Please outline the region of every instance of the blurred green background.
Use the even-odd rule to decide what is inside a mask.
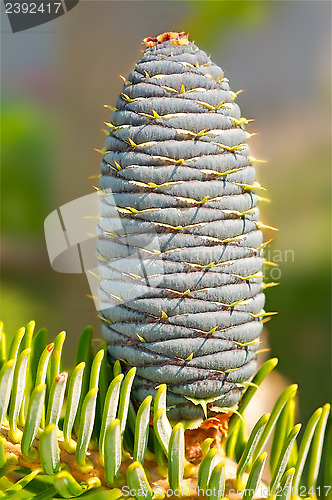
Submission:
[[[48,260],[43,231],[44,218],[61,205],[93,191],[91,176],[98,174],[100,157],[93,149],[103,147],[102,123],[110,118],[103,104],[114,104],[122,85],[118,74],[128,75],[142,52],[142,38],[166,31],[184,31],[223,68],[233,90],[247,89],[238,99],[243,116],[256,119],[247,130],[260,132],[250,143],[253,156],[267,160],[266,164],[257,163],[258,179],[267,190],[271,203],[261,203],[263,222],[279,228],[279,233],[266,232],[266,239],[275,238],[270,250],[270,260],[280,260],[279,269],[267,268],[267,279],[274,278],[282,285],[267,291],[267,310],[280,312],[267,325],[263,346],[271,348],[271,355],[280,357],[279,371],[288,382],[297,382],[300,387],[299,395],[300,419],[305,422],[312,411],[331,397],[330,262],[330,159],[331,126],[330,115],[331,3],[323,1],[199,1],[125,1],[82,1],[70,13],[46,25],[12,35],[7,19],[2,15],[2,94],[1,98],[2,184],[2,244],[1,317],[9,334],[33,318],[39,327],[47,326],[51,338],[64,328],[68,333],[65,363],[71,367],[74,357],[72,348],[85,324],[94,325],[96,338],[100,337],[99,322],[85,275],[61,274],[52,270]]]

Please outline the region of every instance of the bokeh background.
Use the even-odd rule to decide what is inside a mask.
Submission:
[[[85,275],[55,273],[49,263],[44,237],[43,226],[45,217],[59,206],[91,192],[97,180],[88,178],[98,174],[100,157],[92,148],[103,148],[103,123],[111,116],[103,104],[114,104],[122,85],[119,74],[127,76],[142,52],[142,39],[166,31],[184,31],[223,68],[233,90],[245,89],[238,99],[244,117],[256,119],[247,129],[260,134],[251,139],[252,154],[268,163],[257,163],[257,176],[272,202],[261,204],[262,221],[280,229],[278,233],[266,231],[266,239],[274,238],[268,257],[279,264],[279,269],[266,268],[267,278],[280,282],[280,286],[267,291],[267,310],[280,312],[266,326],[262,345],[280,359],[275,389],[271,393],[274,401],[279,393],[278,384],[293,382],[299,383],[299,418],[306,423],[311,411],[331,398],[330,248],[331,44],[331,4],[327,1],[82,1],[65,16],[37,28],[13,34],[5,15],[2,16],[2,94],[1,98],[2,152],[2,244],[1,317],[9,334],[33,318],[39,327],[47,326],[50,339],[63,329],[68,333],[65,363],[71,367],[78,335],[86,324],[93,324],[96,338],[100,337],[99,322]]]

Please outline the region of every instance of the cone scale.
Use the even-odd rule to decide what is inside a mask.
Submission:
[[[262,234],[259,228],[255,175],[246,140],[249,135],[244,129],[240,110],[221,68],[183,34],[167,33],[156,38],[145,39],[146,49],[125,83],[112,114],[101,167],[100,187],[102,191],[98,232],[98,242],[102,331],[108,343],[110,360],[123,359],[125,369],[136,365],[137,371],[132,395],[139,404],[148,395],[155,395],[157,385],[167,383],[167,413],[171,420],[203,418],[204,409],[196,400],[208,402],[208,416],[214,415],[217,409],[236,405],[241,395],[240,383],[249,379],[256,371],[256,342],[262,329],[260,314],[264,306],[265,297],[262,291]]]

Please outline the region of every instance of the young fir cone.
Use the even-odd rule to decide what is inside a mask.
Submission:
[[[101,195],[98,241],[102,330],[108,343],[111,361],[123,360],[124,369],[134,365],[137,369],[132,395],[139,404],[148,394],[155,395],[158,384],[167,383],[167,412],[169,419],[176,420],[201,418],[214,415],[222,408],[232,407],[240,400],[243,384],[255,373],[258,339],[262,329],[262,318],[264,303],[262,267],[262,233],[260,229],[254,169],[246,141],[250,135],[242,128],[245,122],[222,70],[183,33],[167,33],[154,38],[145,39],[146,49],[125,83],[111,118],[104,156],[101,165]]]

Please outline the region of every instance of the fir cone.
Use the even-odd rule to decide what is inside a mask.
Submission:
[[[221,68],[183,34],[167,33],[155,38],[145,39],[146,49],[125,83],[112,115],[101,168],[101,195],[98,243],[102,329],[109,346],[110,360],[122,359],[124,368],[134,365],[137,369],[132,395],[139,404],[149,393],[154,397],[158,384],[167,383],[167,416],[172,420],[198,418],[212,415],[220,409],[234,406],[239,401],[243,385],[256,371],[256,352],[262,325],[261,316],[264,303],[262,265],[262,233],[260,229],[254,169],[246,141],[250,135],[243,128],[245,121]]]

